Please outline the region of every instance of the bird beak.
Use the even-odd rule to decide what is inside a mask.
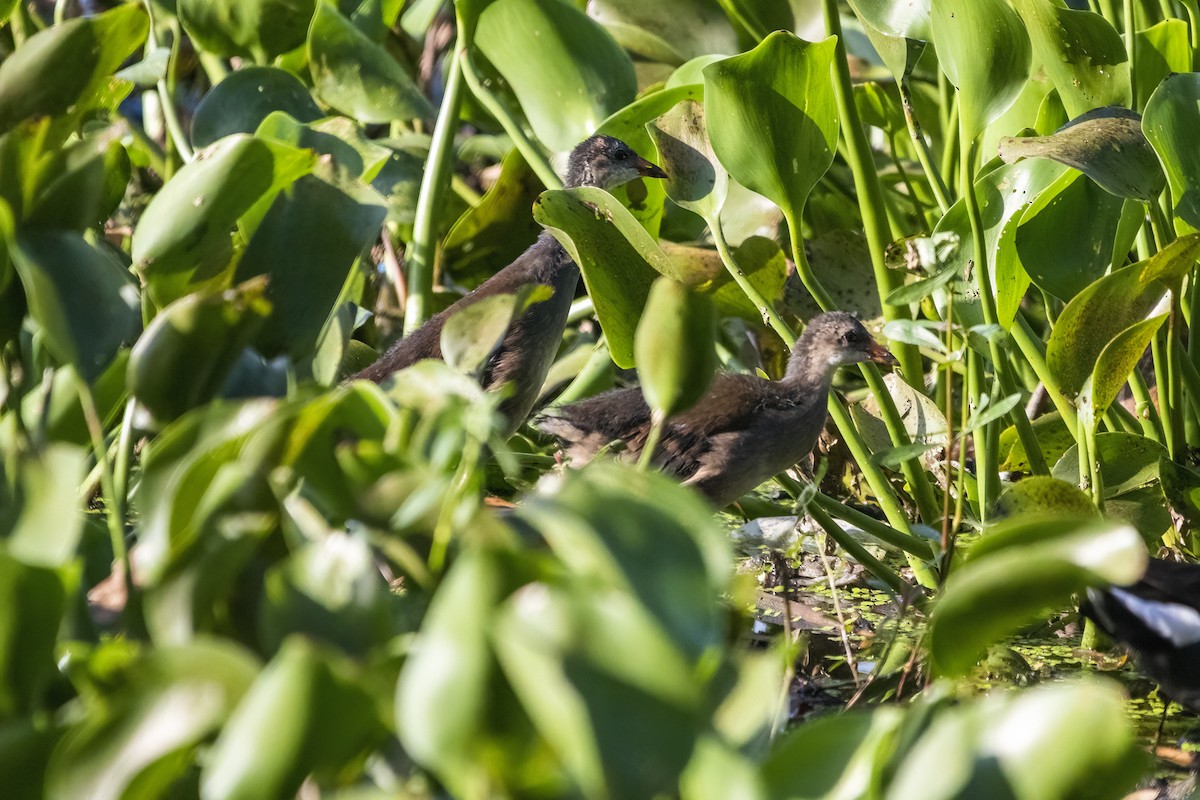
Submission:
[[[872,341],[867,349],[867,353],[870,361],[881,365],[894,366],[898,365],[898,359],[886,348],[881,345],[876,341]]]
[[[666,179],[668,176],[665,171],[655,164],[643,158],[639,157],[635,167],[639,175],[643,177]]]

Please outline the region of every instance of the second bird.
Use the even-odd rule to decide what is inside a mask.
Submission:
[[[483,370],[483,388],[492,389],[511,383],[511,393],[499,407],[507,422],[506,435],[511,435],[531,411],[557,351],[579,278],[579,268],[555,238],[545,231],[528,250],[473,291],[393,345],[381,358],[349,379],[365,379],[380,383],[396,372],[424,359],[442,359],[441,334],[448,317],[487,297],[518,292],[527,285],[544,284],[552,288],[552,297],[530,306],[514,320],[503,340],[492,354]],[[571,152],[564,187],[594,186],[609,190],[640,177],[666,178],[662,169],[636,154],[629,145],[613,137],[598,135],[585,140]]]
[[[812,451],[827,418],[827,402],[834,372],[842,365],[868,361],[891,365],[897,362],[890,352],[876,342],[858,320],[845,312],[831,312],[815,316],[794,347],[783,380],[771,381],[747,374],[718,374],[707,392],[695,406],[667,421],[654,461],[662,470],[695,487],[719,507],[726,506],[765,481],[795,465]],[[554,410],[534,424],[558,438],[571,461],[584,462],[595,456],[604,446],[622,439],[633,457],[639,455],[651,428],[651,413],[638,387],[613,391]]]

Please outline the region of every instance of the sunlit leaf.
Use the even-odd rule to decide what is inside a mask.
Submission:
[[[197,106],[192,119],[192,142],[197,147],[206,147],[227,135],[238,133],[253,133],[271,112],[283,112],[302,122],[311,122],[323,116],[306,87],[295,75],[278,68],[253,66],[235,71],[211,89]]]
[[[188,35],[207,51],[223,56],[250,56],[263,61],[302,45],[315,6],[324,4],[313,0],[175,0],[179,16]]]
[[[1200,153],[1191,145],[1196,130],[1200,128],[1200,74],[1196,73],[1173,74],[1164,79],[1146,104],[1143,116],[1143,132],[1157,154],[1166,174],[1171,193],[1176,228],[1180,233],[1200,230]]]
[[[708,388],[717,364],[714,342],[716,330],[716,318],[711,300],[670,278],[664,276],[657,279],[651,288],[635,337],[635,350],[642,389],[651,410],[665,419],[694,405]]]

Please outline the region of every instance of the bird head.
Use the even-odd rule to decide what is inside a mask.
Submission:
[[[821,314],[813,318],[795,346],[789,371],[832,370],[840,366],[868,361],[884,365],[895,365],[899,362],[892,353],[875,341],[859,320],[846,312],[831,312]]]
[[[640,177],[667,178],[666,174],[660,167],[641,157],[625,142],[610,136],[596,135],[587,139],[575,147],[569,158],[565,185],[569,188],[581,186],[595,186],[609,190]]]

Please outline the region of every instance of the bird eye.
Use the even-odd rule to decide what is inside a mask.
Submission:
[[[627,160],[631,154],[629,150],[621,149],[616,152],[615,157],[618,160]]]
[[[861,337],[858,331],[854,330],[850,330],[843,334],[843,341],[848,344],[854,344],[861,341]]]

